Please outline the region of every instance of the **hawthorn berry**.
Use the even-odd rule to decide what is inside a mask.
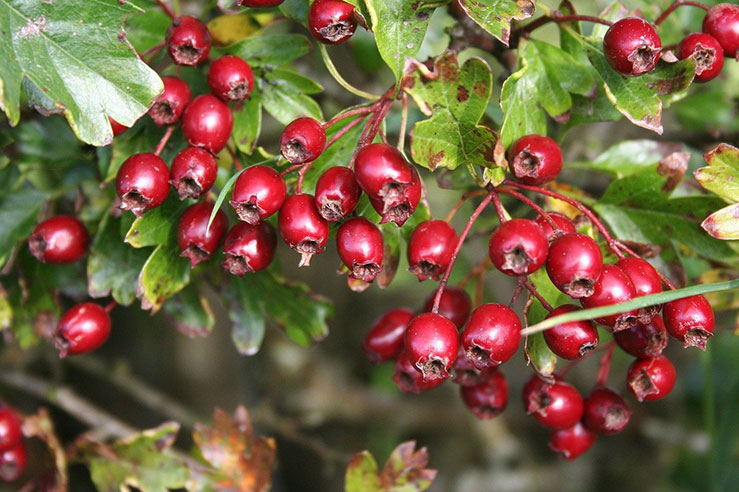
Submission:
[[[384,253],[384,241],[381,232],[377,226],[363,217],[354,217],[343,223],[339,228],[337,234],[337,248],[339,256],[349,270],[349,277],[366,282],[372,282],[382,268],[382,264]]]
[[[729,58],[735,58],[739,57],[739,5],[728,3],[722,3],[712,7],[707,13],[703,21],[703,32],[710,34],[719,42],[723,49],[723,54]]]
[[[710,81],[716,77],[721,73],[724,63],[724,54],[723,49],[718,40],[709,34],[703,33],[691,33],[681,40],[677,47],[676,54],[679,59],[693,58],[695,65],[695,81],[702,83]]]
[[[596,433],[610,435],[621,432],[627,425],[629,421],[631,413],[624,399],[617,393],[607,388],[601,387],[593,390],[589,396],[584,400],[584,407],[583,422],[587,428]]]
[[[454,286],[446,286],[441,296],[438,313],[453,322],[457,328],[461,330],[469,318],[472,307],[471,299],[465,290]],[[432,312],[433,306],[438,288],[428,296],[421,311],[426,312]]]
[[[261,222],[254,225],[244,222],[237,222],[227,234],[224,245],[224,251],[225,259],[222,266],[231,273],[242,277],[247,273],[257,272],[269,266],[274,257],[277,245],[277,238],[273,227],[267,222]]]
[[[408,241],[407,252],[409,271],[418,277],[419,282],[430,278],[437,282],[444,275],[451,261],[453,252],[458,242],[458,236],[453,227],[443,220],[428,220],[419,224],[413,231]]]
[[[570,461],[574,460],[589,449],[594,443],[596,438],[596,434],[587,429],[581,422],[578,422],[571,427],[564,429],[554,430],[550,431],[549,444],[550,449],[562,455],[566,460]]]
[[[635,257],[620,259],[616,264],[629,278],[634,286],[637,297],[655,294],[663,291],[662,282],[659,274],[654,267],[645,260]],[[651,318],[659,312],[660,306],[650,306],[639,309],[639,321],[648,322]]]
[[[166,37],[166,41],[167,49],[174,62],[178,65],[195,66],[205,60],[209,53],[211,44],[211,37],[207,27],[203,22],[196,18],[189,16],[181,16],[174,19],[167,30]]]
[[[129,210],[139,217],[147,210],[160,206],[165,200],[169,192],[169,170],[165,162],[159,157],[150,153],[141,153],[130,156],[121,166],[117,174],[116,183],[117,194],[121,201],[120,209]]]
[[[303,117],[295,120],[286,126],[281,137],[281,155],[292,164],[300,164],[317,159],[323,151],[326,143],[326,133],[321,123],[314,119],[307,117]]]
[[[207,79],[208,84],[212,92],[218,97],[224,101],[241,101],[249,97],[253,91],[254,83],[254,77],[251,67],[246,61],[239,57],[234,55],[224,55],[213,62],[210,67],[208,72]]]
[[[22,442],[22,435],[21,422],[16,413],[9,408],[0,408],[0,451],[4,451],[17,445]]]
[[[363,346],[364,351],[369,360],[375,364],[396,358],[403,348],[405,332],[407,328],[414,316],[410,310],[403,308],[398,308],[387,312],[374,323],[367,334],[364,339]]]
[[[559,236],[566,234],[575,233],[577,232],[574,224],[567,216],[558,212],[548,212],[549,217],[552,219],[559,228],[558,230],[553,228],[551,224],[544,217],[540,215],[534,220],[542,229],[547,239],[550,243]]]
[[[169,181],[172,186],[178,193],[180,200],[188,198],[197,198],[211,189],[216,180],[218,167],[215,157],[208,151],[198,147],[188,147],[177,154],[173,160],[170,171]]]
[[[587,297],[593,294],[595,284],[599,277],[603,266],[602,254],[596,242],[587,235],[576,233],[564,235],[554,240],[550,246],[546,264],[547,272],[554,285],[570,297],[577,298]]]
[[[674,367],[670,360],[664,356],[646,359],[637,359],[630,366],[627,372],[627,383],[630,390],[640,402],[645,400],[650,401],[661,399],[671,392],[674,386],[676,378],[676,372]]]
[[[313,195],[302,193],[289,196],[284,202],[279,211],[278,222],[278,229],[283,240],[293,249],[302,255],[298,266],[309,266],[312,255],[322,253],[329,236],[329,223],[319,214]]]
[[[508,397],[508,385],[505,377],[498,369],[490,370],[485,380],[473,386],[460,386],[460,393],[465,406],[470,409],[475,416],[480,419],[489,419],[500,415],[506,408]]]
[[[624,75],[631,76],[638,76],[653,71],[661,54],[661,41],[653,24],[639,18],[629,17],[617,21],[610,27],[605,35],[603,44],[605,57],[613,69]]]
[[[129,129],[130,128],[118,122],[112,118],[108,117],[114,137],[119,135],[123,133]]]
[[[0,479],[7,482],[11,482],[17,480],[21,475],[25,467],[27,458],[25,445],[21,443],[13,447],[0,452]]]
[[[346,2],[339,0],[316,0],[311,6],[308,19],[309,29],[314,38],[320,42],[326,44],[339,44],[348,40],[356,30],[357,22],[354,16],[354,6]]]
[[[543,230],[534,221],[520,218],[515,218],[502,223],[493,233],[489,241],[488,252],[491,260],[498,270],[507,275],[514,276],[527,275],[539,269],[546,261],[549,245]]]
[[[505,305],[494,303],[486,303],[475,309],[461,334],[461,343],[468,357],[476,367],[481,368],[497,366],[509,360],[515,353],[520,345],[521,337],[521,322],[515,312]]]
[[[405,335],[405,349],[409,359],[415,368],[421,372],[424,381],[430,381],[440,379],[447,379],[450,375],[450,371],[456,359],[459,347],[459,335],[454,323],[440,315],[432,313],[424,313],[415,317],[409,325]]]
[[[65,312],[59,320],[54,336],[55,344],[61,357],[91,352],[101,346],[109,337],[111,326],[110,318],[107,311],[99,305],[91,302],[86,302],[75,305]]]
[[[627,353],[638,358],[650,358],[659,357],[668,343],[668,335],[662,317],[656,315],[648,322],[639,322],[629,328],[613,333],[614,339],[618,346]]]
[[[497,370],[497,367],[493,367],[482,369],[477,368],[471,360],[467,356],[464,347],[460,346],[456,360],[452,369],[453,375],[453,382],[462,386],[474,386],[485,381],[490,373]]]
[[[552,139],[546,136],[536,135],[526,135],[515,142],[509,150],[509,159],[514,174],[519,181],[532,185],[540,185],[555,180],[562,168],[562,153],[558,144]]]
[[[581,320],[562,323],[544,331],[544,338],[548,347],[558,356],[570,360],[577,359],[583,356],[597,347],[599,340],[598,332],[593,322],[589,320]],[[576,305],[566,304],[558,307],[547,316],[547,319],[560,315],[580,310]]]
[[[401,350],[397,358],[393,378],[392,378],[397,387],[404,393],[418,394],[420,391],[424,391],[438,386],[445,381],[445,379],[425,380],[422,375],[411,362],[405,350]]]
[[[533,388],[525,388],[528,397],[525,403],[528,413],[533,415],[542,425],[555,429],[566,429],[576,424],[581,418],[583,414],[583,400],[579,392],[570,384],[556,377],[553,384],[547,384],[537,378],[539,382],[534,384]]]
[[[160,126],[174,124],[179,120],[191,98],[191,91],[189,85],[180,78],[171,76],[166,76],[161,78],[164,85],[164,91],[154,101],[148,113],[156,125]]]
[[[336,166],[328,169],[320,176],[317,182],[315,190],[315,201],[321,215],[329,222],[336,222],[342,219],[349,214],[354,211],[360,199],[362,191],[356,181],[354,173],[351,169],[343,166]]]
[[[600,276],[595,284],[593,294],[580,300],[584,308],[592,308],[624,303],[636,297],[636,292],[633,284],[628,276],[617,265],[604,265]],[[595,319],[598,323],[611,327],[615,333],[634,325],[639,320],[639,314],[637,310],[627,312]]]
[[[241,221],[254,225],[278,211],[286,199],[287,188],[284,179],[275,169],[264,165],[255,165],[246,169],[240,174],[235,183],[230,204]]]
[[[63,215],[59,215],[50,218],[37,225],[28,240],[30,253],[40,261],[45,263],[62,264],[74,262],[78,260],[86,253],[89,242],[89,235],[84,225],[75,217]]]
[[[702,295],[696,295],[668,302],[664,305],[663,312],[665,324],[670,336],[684,343],[685,348],[693,346],[705,350],[707,341],[713,334],[715,321],[713,311],[707,299]]]
[[[199,202],[187,208],[179,220],[177,233],[178,243],[182,257],[188,258],[193,268],[202,261],[208,260],[219,247],[228,226],[228,221],[225,214],[219,209],[208,229],[208,224],[214,205],[208,202]]]
[[[229,107],[215,96],[205,94],[195,97],[186,108],[182,118],[182,131],[189,144],[196,147],[201,147],[215,154],[219,152],[226,144],[231,135],[233,124],[233,116]]]
[[[284,0],[239,0],[239,5],[247,7],[258,8],[268,8],[278,6],[284,2]]]

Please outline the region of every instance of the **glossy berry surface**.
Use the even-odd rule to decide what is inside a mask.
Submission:
[[[546,136],[536,135],[527,135],[517,140],[509,150],[509,159],[514,174],[519,181],[532,185],[540,185],[555,180],[562,168],[562,154],[559,145],[552,139]]]
[[[28,240],[30,252],[37,259],[45,263],[62,264],[78,261],[86,252],[89,244],[89,235],[84,225],[73,216],[59,215],[50,218],[37,225]]]
[[[408,241],[407,256],[409,267],[409,271],[418,277],[419,282],[430,278],[437,281],[444,275],[451,261],[452,255],[458,241],[458,236],[453,227],[443,220],[429,220],[421,223],[414,229]]]
[[[8,408],[0,408],[0,453],[21,443],[23,435],[22,436],[21,422],[20,420],[14,411]]]
[[[117,136],[123,133],[129,129],[130,128],[118,122],[112,118],[108,117],[111,127],[114,136]]]
[[[582,320],[562,323],[544,331],[544,338],[548,347],[557,355],[565,359],[571,360],[578,359],[594,349],[598,346],[599,338],[598,332],[592,321],[588,320]],[[573,312],[580,310],[579,307],[570,304],[566,304],[556,308],[547,317],[547,319],[560,315]]]
[[[576,233],[576,228],[572,221],[566,216],[558,212],[549,212],[548,214],[558,227],[558,229],[553,228],[551,224],[544,217],[540,215],[534,220],[542,229],[548,241],[550,242],[560,236],[565,234]]]
[[[461,386],[474,386],[481,383],[486,380],[490,373],[497,371],[497,367],[481,369],[477,368],[471,360],[467,356],[461,344],[458,354],[452,370],[453,374],[453,382]]]
[[[238,276],[243,276],[248,273],[256,272],[268,267],[274,258],[277,242],[277,237],[273,227],[269,223],[264,222],[254,225],[239,221],[227,234],[224,245],[224,251],[225,259],[222,266],[231,273]]]
[[[164,92],[155,99],[148,113],[152,119],[158,126],[175,124],[179,120],[191,98],[191,91],[189,85],[184,81],[178,77],[166,76],[161,78],[164,85]]]
[[[21,475],[26,465],[27,457],[25,445],[21,443],[11,448],[0,452],[0,480],[11,482],[17,480]]]
[[[488,249],[489,257],[498,270],[508,275],[513,276],[527,275],[539,269],[546,261],[549,245],[543,230],[534,221],[520,218],[515,218],[502,223],[493,233],[489,241]]]
[[[351,278],[367,282],[372,282],[382,268],[382,263],[384,255],[384,242],[381,231],[371,222],[361,217],[356,217],[348,220],[339,227],[337,234],[337,248],[339,256],[348,269]]]
[[[329,236],[329,224],[319,213],[312,195],[302,193],[289,196],[280,208],[278,220],[278,228],[281,236],[287,244],[301,255],[299,266],[309,266],[312,255],[322,253]]]
[[[583,414],[583,399],[577,390],[572,385],[560,380],[556,380],[551,386],[542,381],[529,391],[526,405],[527,411],[531,414],[544,426],[555,429],[566,429],[576,424],[581,418]]]
[[[231,135],[233,124],[233,116],[229,107],[215,96],[206,94],[195,97],[185,110],[182,119],[182,131],[189,144],[195,147],[201,147],[215,154],[219,152],[226,144]]]
[[[326,142],[326,133],[321,123],[314,119],[307,117],[303,117],[295,120],[286,126],[280,139],[281,151],[284,158],[293,164],[300,164],[314,160],[323,152]]]
[[[613,333],[614,339],[619,347],[625,352],[638,358],[651,358],[660,356],[668,343],[668,335],[662,317],[656,315],[648,322],[639,322],[629,328]]]
[[[172,162],[170,173],[170,183],[177,192],[181,200],[188,198],[198,198],[204,193],[210,190],[215,182],[217,175],[217,162],[213,154],[199,147],[187,147],[176,155]]]
[[[285,201],[287,189],[284,179],[276,170],[268,166],[256,165],[245,169],[239,176],[235,182],[230,203],[240,220],[253,225],[277,212]]]
[[[600,276],[594,286],[593,294],[580,300],[584,308],[594,308],[624,303],[636,297],[636,291],[629,277],[617,265],[604,265]],[[634,310],[624,313],[612,315],[596,319],[597,323],[612,327],[614,332],[622,330],[634,325],[638,320],[638,311]]]
[[[440,301],[438,313],[451,321],[461,330],[469,318],[472,308],[472,303],[470,297],[464,289],[452,286],[447,286],[443,292]],[[437,289],[428,296],[423,307],[423,312],[430,312],[432,311]]]
[[[361,189],[356,181],[354,173],[351,169],[343,166],[336,166],[328,169],[320,176],[316,184],[315,195],[316,204],[321,215],[330,222],[337,222],[355,210],[362,193]]]
[[[424,313],[415,317],[409,325],[405,335],[405,350],[410,361],[417,370],[421,372],[424,381],[430,381],[440,379],[446,379],[450,377],[450,371],[457,357],[459,345],[459,336],[455,325],[449,320],[440,315],[431,313]]]
[[[715,78],[721,73],[724,63],[724,54],[723,49],[718,40],[709,34],[703,33],[691,33],[681,40],[677,47],[676,54],[679,59],[693,58],[695,62],[695,82],[707,82]]]
[[[603,261],[602,254],[596,242],[591,238],[583,234],[567,234],[556,239],[551,243],[547,259],[547,272],[554,285],[570,297],[577,298],[587,297],[593,294],[594,286],[600,275],[603,267]]]
[[[421,392],[439,386],[446,379],[424,380],[422,375],[411,362],[405,350],[402,349],[396,361],[393,377],[393,381],[400,390],[405,393],[417,394]]]
[[[210,34],[205,24],[198,19],[190,16],[181,16],[174,19],[167,30],[166,37],[167,50],[175,63],[179,65],[194,66],[204,61],[210,52],[211,40]]]
[[[369,360],[375,364],[394,359],[398,356],[403,348],[405,332],[407,328],[414,316],[410,310],[402,308],[391,310],[375,321],[364,339],[363,346],[364,351]]]
[[[254,83],[254,77],[251,67],[246,61],[239,57],[234,55],[224,55],[213,62],[210,67],[208,72],[207,79],[208,84],[212,92],[218,97],[224,101],[229,102],[241,101],[249,97],[253,91]]]
[[[284,0],[239,0],[239,5],[247,7],[258,8],[268,8],[278,6],[284,2]]]
[[[661,54],[661,41],[654,26],[650,23],[640,18],[628,17],[615,22],[608,30],[604,38],[604,54],[611,67],[623,75],[636,76],[650,72],[654,69]]]
[[[711,8],[703,19],[703,31],[714,37],[720,44],[724,51],[724,55],[729,58],[737,58],[739,55],[739,5],[728,3],[721,3]]]
[[[593,444],[597,436],[595,433],[587,429],[580,421],[568,429],[552,430],[549,439],[549,445],[550,449],[562,455],[566,460],[570,461],[574,460],[588,450]]]
[[[521,339],[521,323],[516,313],[505,305],[494,303],[488,303],[482,305],[473,311],[471,316],[460,337],[461,343],[467,356],[477,368],[482,368],[496,366],[505,362],[513,356],[519,347]]]
[[[179,220],[177,232],[178,244],[181,252],[181,256],[189,259],[192,267],[194,267],[201,262],[208,260],[219,247],[228,227],[228,221],[226,216],[220,209],[216,215],[208,230],[208,224],[214,205],[208,202],[199,202],[187,208]]]
[[[596,433],[609,435],[621,432],[628,424],[631,413],[624,399],[617,393],[607,388],[600,387],[593,390],[589,396],[584,400],[584,408],[583,421],[587,428]]]
[[[119,169],[116,180],[116,188],[117,194],[121,201],[121,209],[129,210],[139,217],[147,210],[160,206],[166,198],[169,192],[169,170],[165,162],[159,157],[151,153],[133,154],[126,160]]]
[[[111,325],[110,317],[104,308],[95,303],[85,302],[74,306],[65,312],[59,320],[54,337],[55,343],[60,353],[60,357],[91,352],[101,346],[107,339],[110,333]]]
[[[645,260],[635,257],[620,259],[616,264],[629,278],[634,286],[637,297],[659,293],[663,290],[661,278],[655,268]],[[648,322],[659,310],[660,306],[651,306],[639,309],[639,315],[640,321]]]
[[[707,299],[703,295],[698,295],[667,302],[663,308],[663,313],[665,324],[670,335],[683,343],[685,347],[695,346],[705,350],[707,341],[713,334],[715,322],[713,310]]]
[[[308,19],[309,29],[314,38],[320,42],[326,44],[339,44],[348,40],[356,30],[357,22],[354,16],[354,6],[346,2],[339,0],[316,0],[311,6]]]
[[[627,382],[629,389],[636,398],[640,401],[651,401],[660,399],[668,395],[674,387],[676,379],[676,372],[674,367],[670,360],[664,356],[660,356],[655,358],[635,360],[630,366],[627,373]]]
[[[485,380],[473,386],[460,386],[460,394],[465,405],[478,419],[488,419],[493,418],[501,414],[506,409],[508,398],[508,385],[505,376],[498,370],[490,370]]]

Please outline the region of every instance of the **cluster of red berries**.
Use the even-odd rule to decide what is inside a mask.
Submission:
[[[23,441],[23,437],[21,421],[18,415],[12,409],[5,407],[0,403],[0,480],[7,481],[13,481],[19,478],[25,467],[26,463],[26,450]]]

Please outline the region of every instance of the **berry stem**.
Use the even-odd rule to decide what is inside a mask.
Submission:
[[[503,188],[498,190],[499,193],[503,193],[518,199],[518,200],[527,205],[534,210],[547,221],[552,228],[557,231],[561,231],[561,229],[557,223],[551,217],[546,211],[532,200],[524,195],[513,190]]]
[[[233,149],[230,148],[230,146],[226,146],[227,150],[232,159],[233,163],[237,170],[238,171],[244,170],[243,169],[243,167],[236,155]]]
[[[315,161],[313,160],[303,164],[298,171],[298,178],[296,190],[298,194],[302,193],[302,185],[305,174]]]
[[[641,255],[638,254],[620,241],[616,240],[620,248],[630,255],[637,258],[644,259]],[[671,290],[675,290],[676,286],[664,275],[657,269],[655,267],[655,270],[664,284]]]
[[[304,165],[302,164],[296,164],[287,168],[280,173],[283,177],[292,172],[302,167]]]
[[[150,63],[153,58],[166,46],[166,42],[163,41],[146,50],[139,55],[141,59],[148,63]],[[148,60],[144,59],[148,56],[150,56]]]
[[[173,133],[175,127],[171,124],[167,129],[157,145],[153,155],[159,156],[163,150]]]
[[[519,277],[518,283],[513,293],[510,301],[508,305],[511,309],[513,308],[524,288],[524,284],[525,280],[524,277]]]
[[[165,4],[163,0],[157,0],[157,2],[162,9],[171,19],[175,19],[176,17],[173,11]]]
[[[487,191],[483,190],[475,190],[468,192],[464,193],[460,199],[455,205],[444,220],[449,223],[464,204],[467,200],[473,197],[480,196],[487,194]]]
[[[318,48],[327,69],[334,79],[345,89],[351,93],[361,98],[376,101],[381,99],[381,97],[361,90],[355,87],[345,80],[339,73],[336,67],[330,57],[326,48],[323,44],[318,43]]]
[[[398,137],[397,148],[402,154],[404,152],[405,142],[405,136],[407,128],[409,108],[408,98],[407,93],[403,92],[401,99],[402,108],[401,111],[401,119]]]
[[[602,356],[599,362],[599,367],[596,380],[595,386],[597,387],[606,386],[608,377],[610,370],[612,358],[615,347],[615,341],[611,341],[608,345],[605,352]]]
[[[612,22],[595,16],[579,15],[564,15],[557,11],[553,11],[550,15],[545,15],[515,30],[514,33],[518,36],[524,35],[525,36],[537,29],[552,22],[558,23],[578,21],[597,23],[609,26],[613,24]]]
[[[116,307],[118,303],[116,302],[118,301],[114,300],[107,304],[104,309],[107,312],[105,313],[110,313],[111,310]]]
[[[523,285],[542,305],[548,312],[553,312],[553,307],[541,295],[533,284],[527,278],[523,278]]]
[[[351,109],[337,115],[330,120],[326,122],[321,126],[326,130],[335,124],[342,120],[352,116],[359,115],[365,115],[369,114],[373,112],[373,106],[362,106]]]
[[[349,123],[335,134],[327,143],[325,147],[326,149],[332,145],[341,138],[353,128],[362,122],[367,116],[369,113],[365,114]]]
[[[501,224],[508,220],[508,215],[505,209],[502,204],[498,195],[495,191],[492,191],[492,198],[495,209]]]
[[[683,6],[691,6],[701,8],[706,11],[708,11],[709,7],[701,2],[681,0],[675,0],[657,19],[654,24],[659,25],[671,15],[678,7]]]

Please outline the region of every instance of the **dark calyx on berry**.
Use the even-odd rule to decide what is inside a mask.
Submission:
[[[278,220],[278,226],[281,237],[289,246],[301,255],[299,266],[309,266],[312,255],[322,253],[329,236],[329,224],[319,213],[312,195],[302,193],[289,196],[280,208]]]
[[[319,178],[316,185],[315,196],[317,206],[321,215],[330,222],[336,222],[342,219],[353,211],[356,207],[361,196],[362,191],[356,181],[354,173],[351,169],[343,166],[335,166],[326,170]]]
[[[475,385],[460,387],[460,392],[463,402],[473,413],[478,419],[491,419],[501,414],[505,409],[507,405],[508,395],[508,385],[505,377],[498,369],[492,369],[487,372],[485,379]]]
[[[598,332],[593,322],[589,320],[581,320],[562,323],[549,329],[544,332],[544,338],[549,348],[557,355],[565,359],[572,360],[579,358],[598,347],[599,337]],[[558,307],[546,317],[550,318],[580,310],[582,310],[578,307],[570,304],[566,304]]]
[[[664,356],[648,359],[638,359],[633,362],[629,368],[627,374],[627,381],[629,389],[639,401],[651,401],[660,399],[666,396],[673,389],[676,378],[676,372],[674,367],[670,360]]]
[[[382,269],[382,265],[384,254],[384,242],[381,231],[373,223],[362,217],[354,217],[343,223],[339,228],[337,234],[337,248],[339,256],[344,264],[349,270],[350,278],[368,282],[372,282]]]
[[[174,124],[179,120],[191,98],[191,91],[189,86],[186,82],[179,78],[170,76],[162,77],[162,81],[164,85],[164,91],[155,100],[148,112],[152,119],[158,126]]]
[[[651,358],[660,356],[668,343],[668,334],[662,318],[656,314],[649,322],[645,323],[641,321],[626,329],[613,333],[614,339],[618,346],[625,352],[638,358]]]
[[[208,84],[214,94],[224,101],[241,101],[247,98],[251,95],[254,84],[254,79],[251,67],[246,61],[239,57],[234,55],[224,55],[213,62],[210,67],[207,78]]]
[[[584,308],[593,308],[623,303],[636,298],[636,291],[629,277],[617,265],[604,265],[600,276],[594,286],[593,294],[580,300]],[[633,310],[628,312],[596,318],[598,323],[611,327],[617,332],[630,327],[637,323],[639,319],[639,311]]]
[[[418,277],[419,282],[430,278],[436,281],[445,273],[451,261],[452,255],[458,241],[458,237],[453,227],[443,220],[429,220],[423,222],[416,227],[411,235],[408,243],[407,254],[409,266],[409,271]]]
[[[346,2],[339,0],[316,0],[311,6],[309,14],[309,25],[311,33],[317,40],[325,44],[338,44],[344,42],[350,38],[356,30],[357,22],[354,16],[354,6]]]
[[[287,189],[284,179],[275,169],[264,165],[255,165],[244,170],[239,176],[235,182],[230,203],[240,220],[253,225],[277,212],[285,201]]]
[[[720,74],[724,64],[724,56],[723,49],[719,42],[709,34],[703,33],[692,33],[682,39],[677,48],[677,55],[679,59],[692,58],[695,63],[695,82],[708,82]]]
[[[534,221],[520,218],[515,218],[502,223],[492,234],[489,243],[488,251],[492,262],[503,273],[513,276],[527,275],[539,269],[546,261],[549,245],[543,230]]]
[[[396,361],[394,374],[392,379],[398,388],[405,393],[417,394],[421,391],[424,391],[438,386],[446,380],[444,379],[438,379],[425,381],[421,373],[411,362],[405,350],[401,350]]]
[[[253,225],[243,222],[239,222],[228,232],[224,246],[225,259],[222,266],[231,273],[238,276],[243,276],[249,273],[260,271],[267,267],[273,260],[277,244],[277,237],[273,227],[267,222],[261,222],[257,225]]]
[[[707,341],[713,334],[715,322],[713,311],[707,299],[701,295],[697,295],[671,301],[664,305],[663,312],[665,324],[670,335],[682,342],[686,348],[693,346],[705,350]]]
[[[281,138],[281,153],[291,164],[300,164],[314,160],[322,153],[326,142],[326,133],[321,123],[312,118],[305,117],[296,119],[286,126]]]
[[[228,222],[225,214],[219,209],[208,229],[208,224],[214,205],[208,202],[199,202],[187,208],[178,222],[178,244],[181,251],[181,256],[189,259],[193,268],[201,262],[209,259],[213,252],[217,250],[226,231]]]
[[[546,136],[534,135],[527,135],[516,141],[509,151],[509,158],[512,162],[513,173],[522,182],[533,185],[540,185],[554,180],[562,169],[562,154],[559,145],[552,139]]]
[[[40,261],[45,263],[62,264],[77,261],[86,253],[89,242],[89,235],[84,225],[73,216],[59,215],[48,219],[36,226],[28,241],[31,254]]]
[[[106,310],[97,304],[89,302],[85,302],[74,306],[65,312],[60,319],[54,335],[54,342],[59,352],[59,357],[85,353],[95,350],[106,341],[110,333],[111,323],[110,318]]]
[[[205,60],[208,55],[210,50],[211,40],[210,34],[205,24],[198,19],[190,16],[181,16],[174,19],[168,29],[166,36],[167,48],[170,55],[176,64],[180,65],[193,66],[198,64]]]
[[[163,203],[169,192],[169,170],[165,162],[159,157],[151,153],[133,154],[124,162],[118,172],[116,180],[116,189],[118,196],[121,200],[121,209],[131,211],[139,218],[146,210],[157,207]]]
[[[572,298],[584,298],[593,294],[595,284],[599,277],[603,268],[602,255],[597,243],[587,235],[576,233],[564,235],[552,241],[548,254],[546,266],[548,275],[556,287]]]
[[[601,387],[593,390],[589,396],[585,399],[583,420],[586,426],[594,432],[611,435],[622,431],[627,425],[629,421],[631,413],[624,399],[618,394],[610,389]]]
[[[712,7],[705,16],[703,22],[703,31],[711,35],[719,42],[723,49],[725,56],[729,58],[739,58],[739,5],[732,3],[721,3]]]
[[[209,152],[203,149],[196,147],[188,147],[183,150],[173,159],[170,174],[170,183],[176,190],[181,201],[187,198],[197,198],[209,190],[213,185],[217,176],[217,162],[214,156]]]
[[[661,52],[661,41],[654,26],[645,20],[634,17],[628,17],[615,22],[608,30],[604,38],[604,53],[611,67],[623,75],[636,76],[650,72],[655,68]]]
[[[459,336],[455,325],[449,320],[437,314],[431,313],[424,313],[415,317],[409,325],[405,335],[405,349],[412,364],[422,373],[424,381],[429,381],[449,378],[451,369],[457,357],[459,346]]]

